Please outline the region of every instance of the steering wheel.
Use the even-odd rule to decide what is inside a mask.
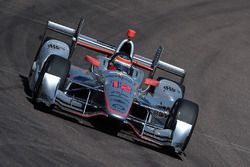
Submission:
[[[132,66],[133,62],[132,64],[132,58],[126,53],[122,52],[118,52],[113,55],[108,63],[108,67],[113,66],[114,62],[116,58],[116,57],[121,56],[123,58],[127,58],[127,60],[131,62],[131,66],[129,70],[129,74],[131,74],[132,70]]]

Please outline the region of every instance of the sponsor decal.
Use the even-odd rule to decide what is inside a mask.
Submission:
[[[113,80],[112,83],[113,83],[113,87],[115,88],[119,88],[128,93],[131,93],[131,87],[128,85],[124,83],[116,81],[117,80]]]
[[[125,109],[122,105],[118,104],[114,104],[113,103],[112,108],[118,111],[125,111]]]
[[[48,48],[53,49],[60,50],[60,49],[64,50],[66,49],[62,47],[55,44],[50,44],[49,43]]]
[[[176,92],[176,89],[170,86],[163,86],[165,92],[166,91]]]
[[[166,111],[161,111],[163,112],[158,111],[154,111],[153,113],[154,117],[159,118],[167,118],[169,116],[170,108],[167,108]]]

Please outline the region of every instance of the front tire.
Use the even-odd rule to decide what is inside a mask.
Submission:
[[[192,135],[194,128],[195,127],[198,116],[199,109],[198,105],[190,101],[183,99],[179,102],[178,109],[177,120],[179,120],[187,123],[192,125],[192,126],[191,130],[189,134],[185,140],[181,149],[182,149],[183,152],[186,148]]]
[[[60,81],[59,87],[58,88],[59,90],[63,90],[64,89],[64,85],[70,69],[70,61],[59,56],[53,55],[51,55],[47,60],[44,65],[35,84],[34,90],[32,98],[35,106],[36,104],[36,98],[38,97],[41,86],[45,73],[48,73],[56,76],[61,78]]]

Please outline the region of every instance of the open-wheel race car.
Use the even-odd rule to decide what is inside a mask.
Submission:
[[[139,138],[163,147],[168,146],[173,147],[176,153],[183,153],[188,143],[193,131],[198,115],[198,105],[190,101],[184,99],[185,88],[183,82],[185,75],[185,70],[162,61],[159,59],[164,48],[160,47],[157,50],[153,60],[147,58],[134,53],[134,44],[132,40],[135,36],[136,32],[133,30],[128,30],[127,37],[116,47],[81,34],[80,33],[84,21],[82,18],[76,30],[54,22],[48,21],[43,40],[33,62],[28,78],[29,86],[32,93],[32,99],[35,105],[42,103],[50,107],[57,106],[64,112],[83,118],[99,116],[109,117],[123,124],[128,125]],[[95,57],[87,55],[84,59],[91,64],[91,68],[82,69],[71,64],[70,59],[76,46],[81,46],[102,53],[102,55]],[[45,36],[48,30],[56,32],[68,36],[72,39],[70,45],[61,40]],[[154,80],[154,75],[157,69],[163,70],[180,78],[178,82],[170,79],[162,77]],[[146,77],[145,71],[149,71]]]

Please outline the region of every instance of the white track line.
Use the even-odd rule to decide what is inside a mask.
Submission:
[[[222,146],[231,148],[239,151],[244,152],[248,154],[250,154],[250,148],[243,146],[233,143],[225,141],[221,139],[216,138],[210,135],[208,135],[204,133],[198,132],[193,132],[195,133],[202,136],[207,137],[205,138],[212,142]]]
[[[11,70],[8,68],[1,67],[0,70],[1,71],[11,74],[15,76],[19,76],[18,72]]]

